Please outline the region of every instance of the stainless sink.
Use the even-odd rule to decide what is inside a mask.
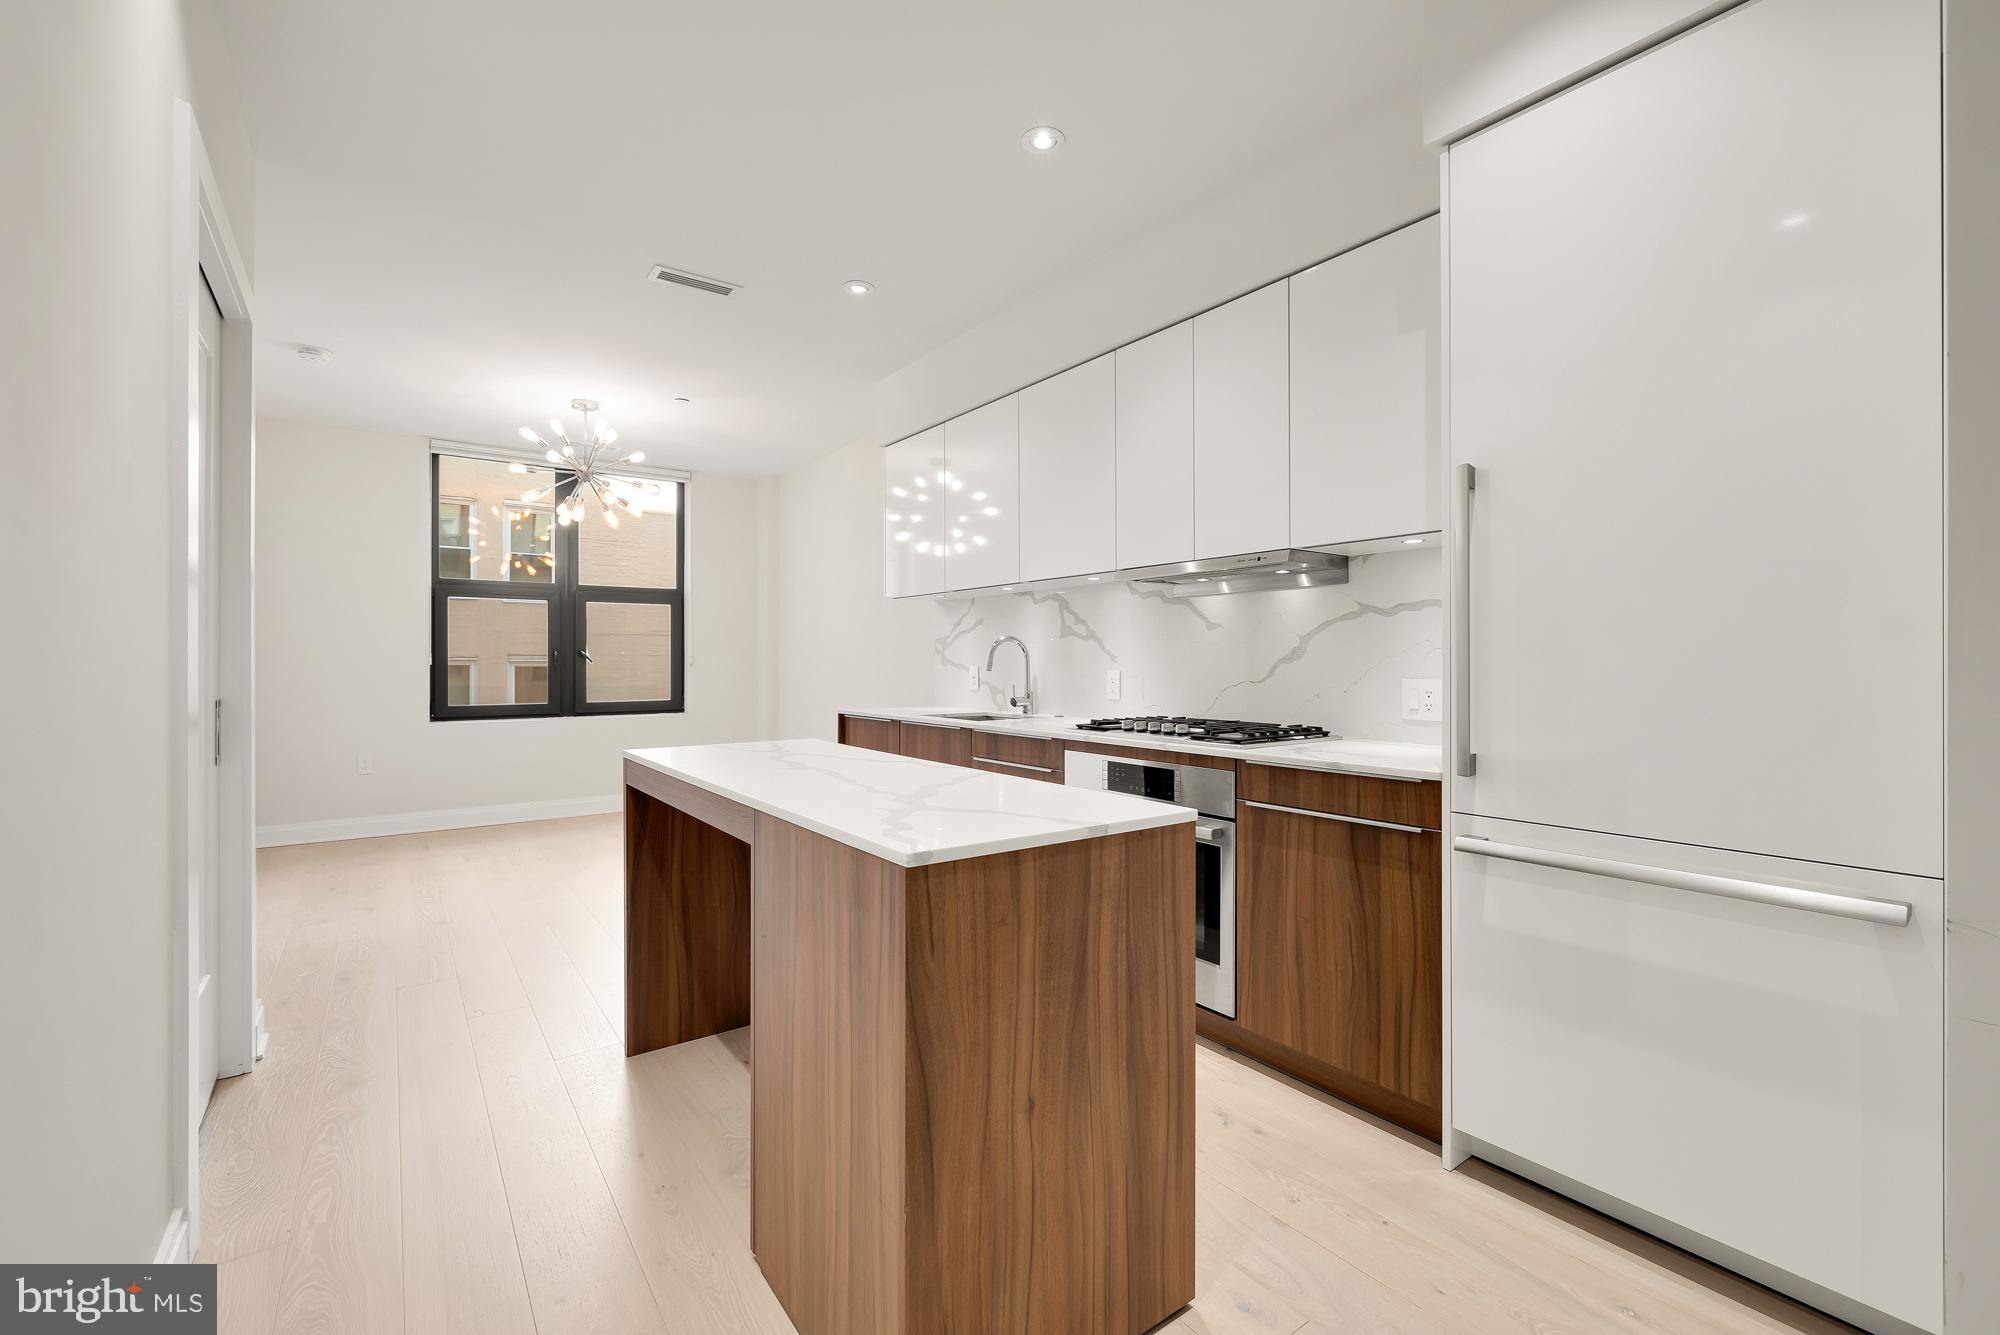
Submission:
[[[961,721],[998,721],[1021,720],[1030,716],[1011,712],[948,712],[932,715],[932,717]]]

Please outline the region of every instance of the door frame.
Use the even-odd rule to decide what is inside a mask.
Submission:
[[[218,1074],[221,1078],[249,1071],[263,1048],[262,1007],[256,996],[255,955],[253,514],[254,482],[253,326],[250,283],[190,103],[177,98],[173,105],[173,172],[170,200],[171,368],[168,428],[170,549],[166,572],[169,585],[172,837],[172,1075],[169,1095],[173,1206],[156,1260],[188,1260],[200,1247],[198,1015],[199,941],[196,926],[209,813],[205,809],[206,770],[216,764],[218,847],[206,854],[219,883],[220,921]],[[201,451],[199,285],[205,273],[223,317],[221,432],[220,569],[221,629],[217,684],[222,703],[220,762],[213,761],[210,746],[213,704],[202,692],[200,622]]]

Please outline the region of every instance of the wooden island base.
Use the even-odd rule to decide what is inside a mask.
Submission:
[[[907,868],[627,761],[627,1055],[752,1023],[752,1247],[792,1322],[809,1335],[1139,1335],[1183,1308],[1194,1296],[1193,841],[1186,826],[1171,826]]]

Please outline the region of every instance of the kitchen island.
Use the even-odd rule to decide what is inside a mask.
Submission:
[[[1027,1334],[1138,1335],[1165,1320],[1194,1297],[1194,811],[805,739],[626,752],[626,1044],[628,1057],[752,1023],[752,1249],[776,1296],[804,1335]]]

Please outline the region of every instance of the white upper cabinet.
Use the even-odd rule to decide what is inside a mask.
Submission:
[[[1107,354],[1022,390],[1019,397],[1020,577],[1035,580],[1112,570],[1118,563],[1114,518],[1117,487],[1117,446],[1114,354]],[[978,520],[989,506],[977,501],[969,513]]]
[[[1193,323],[1191,319],[1115,350],[1116,518],[1116,566],[1134,568],[1194,558],[1194,408]]]
[[[1277,282],[1196,317],[1193,322],[1195,555],[1206,558],[1284,547],[1289,544],[1288,461],[1288,282]]]
[[[1317,546],[1435,530],[1441,527],[1438,409],[1439,319],[1439,224],[1434,216],[1298,274],[1290,280],[1290,542],[1298,546]]]
[[[1019,550],[1019,394],[1013,394],[953,419],[944,425],[944,490],[941,495],[940,536],[946,547],[946,584],[949,589],[968,589],[1011,583],[1020,579]]]
[[[940,498],[945,493],[944,428],[940,425],[884,449],[884,543],[885,593],[891,597],[939,593],[945,590],[945,525],[939,520],[944,508]]]

